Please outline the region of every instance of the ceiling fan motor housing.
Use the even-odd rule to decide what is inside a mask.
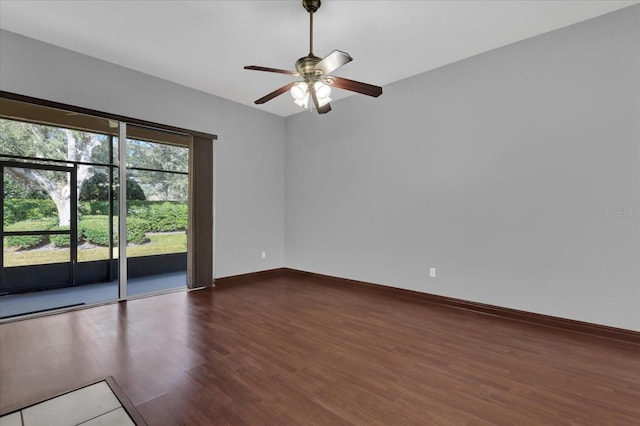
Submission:
[[[302,3],[304,7],[308,12],[313,13],[314,13],[320,8],[321,4],[321,0],[303,0]]]
[[[309,55],[298,59],[295,64],[296,69],[299,74],[308,82],[314,82],[318,80],[320,73],[315,70],[315,66],[322,59],[314,55]]]

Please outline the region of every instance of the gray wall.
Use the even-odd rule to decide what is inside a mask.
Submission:
[[[122,67],[2,30],[0,34],[0,89],[21,94],[219,135],[214,152],[215,164],[214,175],[216,217],[214,258],[215,276],[219,277],[279,267],[283,267],[284,245],[284,122],[282,118]],[[261,261],[260,254],[263,250],[267,252],[267,259]]]
[[[304,112],[286,119],[285,229],[286,265],[293,268],[640,331],[640,6],[636,6],[480,55],[385,87],[382,98],[353,97],[334,103],[333,112],[323,117]],[[429,266],[437,267],[437,278],[428,278]]]

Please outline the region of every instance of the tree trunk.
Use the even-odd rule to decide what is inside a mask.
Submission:
[[[55,194],[49,194],[55,204],[57,209],[59,222],[57,226],[64,227],[70,227],[71,211],[71,205],[69,196],[64,197],[60,197]]]
[[[92,176],[91,166],[79,165],[77,168],[77,173],[76,182],[71,182],[71,173],[67,173],[65,183],[62,187],[58,186],[51,180],[40,173],[37,169],[10,167],[6,168],[7,172],[26,183],[35,185],[47,193],[47,194],[55,203],[58,215],[58,226],[70,226],[71,212],[71,184],[77,184],[76,204],[77,203],[81,188],[85,181]],[[66,129],[65,133],[67,140],[67,159],[72,161],[91,162],[92,151],[101,143],[98,135],[87,133],[82,134],[85,143],[79,146],[77,138],[71,130]]]
[[[83,133],[81,136],[84,142],[82,145],[82,149],[78,150],[78,143],[77,139],[71,130],[66,129],[65,132],[67,139],[67,159],[83,162],[91,162],[93,150],[100,144],[100,140],[97,135],[90,133]],[[77,165],[77,172],[76,180],[77,184],[76,202],[78,202],[82,187],[86,180],[92,177],[94,173],[91,166],[83,165]]]

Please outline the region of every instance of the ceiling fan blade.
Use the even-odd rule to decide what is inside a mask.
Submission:
[[[314,68],[321,71],[323,75],[327,75],[342,66],[353,60],[353,59],[348,53],[338,50],[334,50],[328,55],[324,58],[318,62]]]
[[[363,94],[374,97],[379,97],[382,93],[382,87],[381,87],[344,78],[331,76],[332,77],[327,78],[326,82],[331,85],[342,89],[351,91]]]
[[[327,113],[331,111],[331,107],[329,103],[324,104],[326,105],[321,106],[320,107],[315,88],[313,85],[309,85],[309,89],[314,103],[317,110],[319,114],[323,114]]]
[[[290,90],[296,82],[292,82],[274,91],[255,101],[255,104],[262,104]]]
[[[244,69],[251,70],[263,71],[267,72],[280,73],[290,75],[298,75],[296,72],[292,71],[285,70],[259,66],[251,65],[249,66],[245,66]]]

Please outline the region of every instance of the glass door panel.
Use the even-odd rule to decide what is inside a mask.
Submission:
[[[117,173],[117,166],[93,166],[91,178],[84,182],[79,192],[78,213],[78,227],[79,239],[77,249],[77,257],[78,285],[89,285],[96,290],[94,301],[115,300],[119,298],[118,263],[117,257],[118,251],[117,215],[118,189],[113,175]]]
[[[64,194],[74,174],[74,168],[5,162],[2,163],[3,191],[2,215],[3,223],[3,268],[60,263],[67,263],[66,272],[63,277],[48,277],[47,281],[42,282],[41,287],[56,286],[58,281],[62,283],[69,281],[70,275],[70,231],[72,200]],[[22,287],[16,284],[2,283],[11,287]],[[24,286],[21,291],[32,290],[31,286]],[[41,188],[48,188],[51,196]],[[40,289],[37,285],[33,289]]]
[[[165,291],[186,287],[187,279],[187,239],[189,195],[189,158],[188,137],[157,130],[127,125],[127,180],[126,184],[127,224],[127,295],[135,295]]]
[[[3,244],[0,279],[0,319],[49,310],[118,299],[117,266],[109,255],[116,241],[110,242],[111,223],[114,219],[108,208],[109,198],[103,195],[111,190],[112,198],[117,193],[104,178],[114,170],[113,153],[118,123],[104,119],[11,101],[3,104],[8,115],[0,117],[0,159],[2,179],[2,236]],[[57,126],[37,123],[62,123]]]
[[[2,235],[3,245],[0,278],[0,295],[20,295],[47,290],[66,288],[74,285],[74,247],[71,236],[76,234],[74,189],[69,187],[76,178],[76,168],[21,162],[0,162],[2,173]],[[39,303],[27,304],[16,303],[6,306],[0,303],[0,319],[31,312],[68,306],[65,300],[47,300],[41,299]]]

